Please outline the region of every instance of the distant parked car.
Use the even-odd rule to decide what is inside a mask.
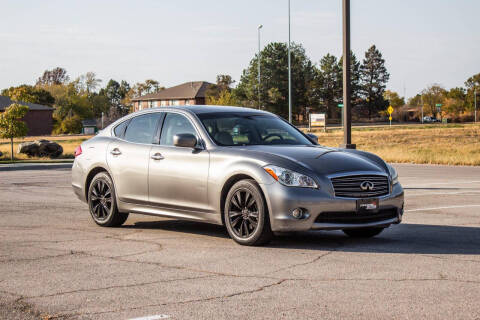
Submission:
[[[424,116],[423,118],[423,122],[426,123],[432,123],[439,122],[441,121],[437,119],[437,118],[429,116]]]

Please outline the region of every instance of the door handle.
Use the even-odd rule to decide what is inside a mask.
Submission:
[[[110,151],[111,154],[115,156],[120,155],[121,153],[121,152],[118,148],[114,148],[114,149]]]
[[[159,153],[156,153],[152,155],[151,158],[151,159],[156,160],[161,160],[165,158]]]

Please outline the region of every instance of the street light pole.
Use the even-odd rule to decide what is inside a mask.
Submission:
[[[351,84],[350,41],[350,0],[343,0],[343,118],[344,140],[341,146],[342,148],[351,149],[355,149],[356,145],[351,143],[351,98],[350,94],[351,90]]]
[[[260,66],[261,60],[261,51],[260,34],[260,30],[263,26],[264,25],[259,25],[258,28],[258,62],[257,60],[258,68],[258,109],[262,108],[261,107],[261,70]]]
[[[474,90],[474,108],[475,106],[474,118],[475,124],[477,121],[477,101],[476,97],[477,99],[476,87]]]
[[[289,123],[292,123],[292,107],[291,80],[291,53],[290,44],[291,40],[290,23],[290,0],[288,0],[288,109]]]

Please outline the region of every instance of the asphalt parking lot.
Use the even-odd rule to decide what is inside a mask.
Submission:
[[[396,165],[406,193],[406,211],[403,224],[391,227],[376,238],[364,240],[349,239],[340,232],[312,232],[282,235],[266,247],[243,247],[234,243],[220,226],[170,220],[132,214],[123,227],[111,229],[97,227],[90,219],[86,205],[77,200],[70,187],[70,169],[0,171],[0,319],[25,319],[42,317],[60,319],[128,319],[142,317],[146,319],[331,319],[335,318],[380,319],[391,318],[480,319],[480,167],[462,167],[411,165]]]

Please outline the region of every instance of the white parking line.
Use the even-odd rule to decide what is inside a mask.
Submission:
[[[434,195],[455,195],[460,194],[465,195],[476,194],[480,193],[480,191],[470,191],[452,192],[436,192],[432,191],[434,192],[422,193],[408,194],[408,198],[421,196]],[[408,190],[408,189],[404,191],[406,191],[413,192],[417,190]]]
[[[162,314],[158,315],[154,315],[142,317],[128,319],[131,320],[154,320],[165,319],[170,318],[170,316],[165,314]]]
[[[472,204],[470,205],[449,206],[442,207],[428,208],[423,208],[415,209],[405,210],[405,212],[424,211],[436,210],[445,209],[461,208],[474,207],[480,207],[480,204]]]
[[[467,184],[476,183],[480,183],[479,179],[474,181],[453,181],[439,182],[435,182],[424,184],[423,184],[420,186],[414,186],[417,187],[426,187],[434,185],[440,185],[447,184],[452,186],[459,184]]]

